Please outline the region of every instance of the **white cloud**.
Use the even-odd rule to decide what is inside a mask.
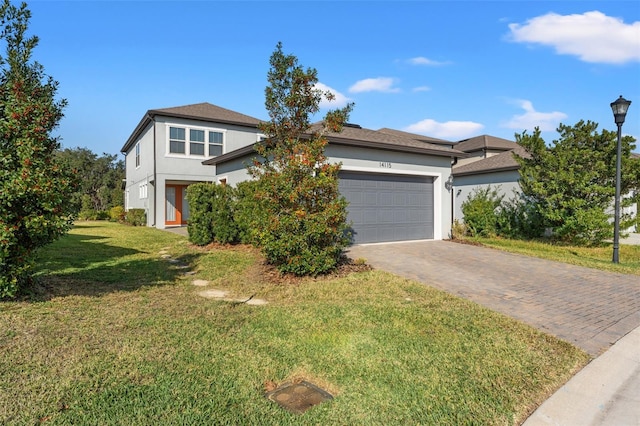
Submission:
[[[413,57],[415,58],[410,58],[407,62],[413,65],[437,66],[440,66],[449,64],[449,62],[444,62],[432,60],[425,57]]]
[[[422,92],[429,91],[432,89],[428,86],[420,86],[412,89],[413,92]]]
[[[485,127],[482,124],[469,121],[449,121],[441,123],[431,119],[426,119],[413,124],[412,124],[403,129],[408,132],[417,133],[437,138],[455,140],[463,139],[472,136],[476,135]]]
[[[397,93],[401,89],[392,87],[396,81],[394,78],[386,77],[379,77],[377,78],[369,78],[362,80],[357,81],[356,83],[349,88],[349,92],[353,93],[368,92],[374,91],[390,93]]]
[[[523,114],[513,116],[509,121],[502,124],[502,127],[514,129],[520,132],[525,130],[530,131],[534,130],[536,126],[539,127],[541,131],[552,131],[556,130],[560,122],[568,117],[567,114],[558,111],[550,112],[539,112],[534,109],[531,101],[525,100],[514,100],[513,102],[526,112]]]
[[[322,91],[323,95],[319,107],[322,109],[341,108],[347,105],[351,100],[351,99],[334,89],[322,83],[317,82],[314,87]],[[323,94],[328,91],[332,93],[335,96],[333,100],[329,101]]]
[[[510,39],[515,42],[534,43],[555,47],[556,53],[577,56],[583,61],[593,63],[605,63],[620,64],[628,62],[640,61],[640,20],[630,24],[625,24],[622,19],[608,16],[598,11],[590,11],[582,14],[562,15],[551,13],[530,19],[524,24],[512,23],[508,25],[510,30]]]

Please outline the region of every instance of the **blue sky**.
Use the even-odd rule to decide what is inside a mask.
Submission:
[[[640,1],[451,1],[340,1],[221,2],[213,1],[28,1],[32,16],[30,32],[41,39],[33,57],[60,83],[59,94],[70,102],[58,131],[64,148],[86,147],[97,153],[116,154],[147,110],[207,102],[267,120],[264,101],[268,60],[279,40],[285,52],[296,55],[303,66],[317,68],[320,84],[337,94],[336,107],[347,101],[356,102],[350,121],[372,129],[387,127],[454,141],[485,134],[514,140],[514,134],[539,126],[547,143],[558,137],[555,129],[560,122],[572,125],[582,119],[598,122],[601,128],[616,130],[609,104],[621,95],[632,101],[622,132],[640,138]]]

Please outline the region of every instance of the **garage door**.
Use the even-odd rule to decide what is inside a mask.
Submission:
[[[341,172],[339,186],[341,194],[348,200],[348,221],[352,222],[353,238],[355,243],[385,242],[424,239],[432,239],[434,234],[433,203],[433,177],[360,173],[352,172]]]

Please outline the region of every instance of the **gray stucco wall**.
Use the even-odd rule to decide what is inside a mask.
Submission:
[[[220,131],[224,134],[224,142],[223,153],[253,144],[258,140],[258,130],[255,128],[175,118],[157,117],[155,123],[148,126],[125,156],[126,182],[125,194],[128,208],[143,208],[147,213],[147,225],[165,228],[165,189],[167,184],[175,184],[186,185],[198,182],[216,182],[216,166],[203,166],[201,162],[210,157],[185,155],[169,153],[169,140],[168,135],[170,126]],[[135,162],[135,149],[138,142],[140,146],[140,166],[136,167]],[[146,185],[146,197],[141,198],[140,185]]]
[[[138,139],[129,152],[126,153],[125,158],[126,183],[125,188],[125,206],[129,209],[144,209],[147,214],[147,225],[151,223],[152,210],[153,206],[153,189],[151,182],[153,179],[153,126],[150,125],[143,131]],[[140,165],[136,167],[136,146],[138,143],[140,147]],[[146,197],[141,199],[141,186],[146,185]]]
[[[506,171],[464,176],[454,176],[453,184],[454,204],[454,219],[460,221],[464,220],[461,207],[462,203],[466,201],[476,188],[481,189],[485,189],[490,186],[494,188],[498,189],[499,193],[505,196],[505,199],[510,199],[520,192],[520,187],[518,183],[519,178],[519,174],[517,170]]]
[[[417,175],[434,177],[434,239],[448,238],[451,227],[451,212],[450,193],[446,190],[444,183],[449,177],[451,169],[451,159],[447,157],[439,157],[422,154],[400,152],[376,149],[364,148],[329,144],[326,149],[325,153],[330,163],[342,162],[342,170],[348,171],[384,174]],[[234,185],[250,178],[244,165],[256,156],[253,154],[217,165],[217,179],[226,178],[227,184]]]

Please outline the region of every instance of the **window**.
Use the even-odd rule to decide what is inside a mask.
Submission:
[[[186,139],[185,136],[185,129],[183,128],[170,127],[170,135],[169,152],[172,153],[185,154]]]
[[[198,155],[205,156],[205,130],[200,130],[190,129],[190,155]]]
[[[209,133],[209,156],[218,156],[223,154],[223,132],[211,131]]]
[[[147,182],[144,182],[139,184],[139,198],[142,199],[146,199],[148,196],[148,186]]]
[[[137,143],[135,147],[135,162],[136,168],[140,166],[140,143]]]
[[[175,127],[167,125],[168,142],[166,155],[173,156],[192,157],[201,161],[204,156],[213,157],[218,156],[224,153],[225,136],[226,130],[195,126]]]

